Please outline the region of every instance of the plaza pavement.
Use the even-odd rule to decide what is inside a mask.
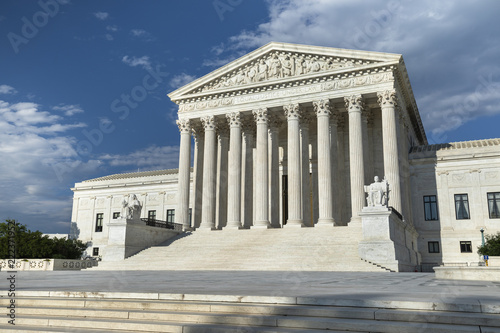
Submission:
[[[409,303],[426,303],[431,308],[435,308],[435,304],[446,304],[455,306],[476,308],[480,313],[483,306],[500,312],[500,282],[476,281],[436,280],[433,273],[373,273],[339,272],[288,272],[234,271],[99,271],[85,270],[83,271],[46,271],[42,272],[22,271],[16,273],[16,288],[18,292],[47,291],[104,292],[115,292],[123,294],[152,293],[196,295],[261,296],[269,298],[310,297],[326,304],[343,304],[338,300],[344,300],[354,304],[361,302],[366,306],[393,302],[398,304]],[[8,272],[3,271],[0,275],[5,282]]]

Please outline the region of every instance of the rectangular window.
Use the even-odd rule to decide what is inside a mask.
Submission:
[[[103,213],[97,213],[96,215],[96,219],[95,232],[102,232],[103,226]]]
[[[439,246],[439,242],[437,241],[429,241],[428,244],[428,252],[431,253],[440,253]]]
[[[152,210],[148,211],[148,219],[151,220],[156,220],[156,210]]]
[[[428,221],[437,220],[439,219],[438,214],[437,199],[436,195],[431,195],[427,196],[424,196],[424,204],[425,220]]]
[[[98,256],[99,254],[99,249],[98,247],[94,247],[93,250],[93,256]]]
[[[488,202],[489,214],[489,218],[492,219],[500,218],[500,192],[496,192],[492,193],[487,193]]]
[[[460,241],[460,249],[462,253],[472,253],[472,246],[471,241]]]
[[[116,219],[120,217],[120,212],[113,212],[113,219]]]
[[[167,220],[165,221],[169,222],[173,222],[171,223],[175,222],[175,210],[173,209],[168,209],[167,212]]]
[[[455,200],[456,220],[462,219],[470,219],[469,205],[468,202],[468,195],[466,194],[455,194],[454,196]]]

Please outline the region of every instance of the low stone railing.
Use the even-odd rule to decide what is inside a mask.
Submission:
[[[75,259],[77,260],[65,259],[16,259],[12,264],[12,260],[6,259],[0,259],[0,270],[7,271],[7,270],[24,271],[43,271],[66,270],[79,270],[94,267],[92,266],[97,266],[98,262],[93,260],[83,260]],[[13,267],[9,267],[9,264],[13,265]]]

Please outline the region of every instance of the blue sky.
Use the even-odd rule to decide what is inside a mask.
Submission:
[[[176,107],[165,94],[270,41],[276,41],[368,50],[403,54],[417,102],[430,143],[435,143],[500,137],[500,25],[497,16],[500,11],[500,2],[493,0],[474,1],[346,0],[230,0],[168,1],[152,0],[102,1],[52,0],[26,1],[4,0],[0,5],[0,219],[14,218],[34,229],[49,233],[67,233],[71,216],[72,194],[70,187],[83,180],[115,173],[177,167],[179,134],[175,125]]]

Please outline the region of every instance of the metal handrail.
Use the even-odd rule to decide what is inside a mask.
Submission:
[[[182,231],[182,229],[183,225],[177,223],[159,220],[155,219],[147,218],[141,218],[141,221],[145,222],[147,226],[157,227],[162,228],[170,229],[176,231]]]

